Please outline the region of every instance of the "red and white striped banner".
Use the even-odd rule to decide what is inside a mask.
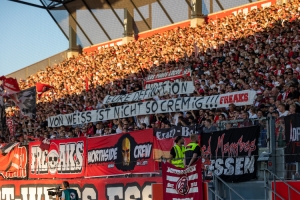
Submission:
[[[8,117],[6,119],[6,123],[9,129],[10,135],[13,136],[15,135],[15,127],[16,129],[14,122],[12,118]]]
[[[201,200],[203,199],[202,188],[202,183],[201,162],[200,158],[196,163],[188,168],[178,168],[173,165],[169,163],[163,163],[162,168],[163,188],[164,200],[187,200],[185,199]]]

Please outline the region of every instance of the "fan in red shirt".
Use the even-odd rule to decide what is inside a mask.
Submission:
[[[284,70],[282,69],[280,65],[277,65],[277,68],[274,72],[275,75],[278,76],[283,75],[284,74]]]
[[[89,123],[87,127],[86,134],[86,136],[90,137],[91,136],[95,134],[95,130],[96,131],[94,126],[93,123]]]
[[[86,104],[85,110],[87,111],[91,110],[95,110],[94,109],[90,102],[88,101]]]

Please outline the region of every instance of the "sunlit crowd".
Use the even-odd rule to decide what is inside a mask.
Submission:
[[[43,93],[41,97],[37,99],[37,111],[35,119],[23,118],[18,108],[12,106],[6,109],[6,117],[14,120],[14,133],[2,132],[2,138],[5,142],[19,140],[26,143],[41,136],[49,138],[67,138],[85,136],[90,137],[154,128],[169,128],[173,126],[189,126],[197,124],[203,125],[203,134],[219,130],[255,125],[260,125],[262,132],[266,130],[266,125],[263,118],[271,115],[276,118],[276,134],[279,145],[284,145],[284,116],[300,112],[299,93],[300,67],[300,23],[299,19],[300,9],[298,0],[291,3],[280,5],[273,5],[264,9],[255,9],[246,14],[241,13],[216,20],[211,20],[194,28],[177,28],[122,45],[103,48],[88,54],[84,53],[73,57],[53,66],[49,66],[19,82],[20,89],[30,88],[40,81],[55,87]],[[194,81],[195,91],[191,94],[179,96],[207,96],[245,90],[255,90],[258,96],[252,106],[236,106],[232,104],[227,108],[207,110],[186,111],[126,118],[104,121],[73,126],[52,128],[48,127],[47,118],[54,115],[93,110],[120,105],[120,103],[104,105],[103,100],[106,95],[114,95],[131,93],[143,89],[145,79],[148,75],[171,71],[177,69],[189,69],[193,72],[176,81]],[[159,97],[159,99],[177,98],[179,95],[168,95]],[[267,140],[267,136],[263,136],[262,141]],[[221,123],[230,120],[237,120],[232,122]]]

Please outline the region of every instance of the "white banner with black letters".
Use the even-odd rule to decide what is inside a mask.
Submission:
[[[255,91],[246,90],[232,93],[202,97],[186,97],[174,99],[161,100],[157,101],[151,101],[141,102],[119,106],[96,110],[54,116],[47,119],[49,127],[55,127],[75,125],[107,120],[130,117],[140,115],[146,115],[150,114],[163,113],[178,112],[190,110],[208,109],[217,108],[227,107],[232,103],[236,105],[236,106],[249,105],[253,104],[256,95]]]
[[[103,104],[118,103],[124,103],[128,102],[139,101],[152,98],[155,96],[162,96],[170,94],[172,95],[183,94],[188,94],[193,93],[195,89],[192,81],[188,81],[186,82],[165,82],[156,86],[128,94],[112,96],[108,95],[104,98],[103,103]]]

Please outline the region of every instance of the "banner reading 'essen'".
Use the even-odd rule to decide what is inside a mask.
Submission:
[[[224,131],[219,131],[211,133],[202,133],[201,138],[202,158],[203,164],[207,170],[206,176],[211,176],[212,172],[216,175],[221,177],[224,181],[231,182],[237,182],[248,181],[256,177],[256,161],[258,157],[258,146],[257,148],[258,137],[260,133],[260,126],[250,126],[252,127],[239,128],[235,128]]]
[[[123,118],[135,116],[140,115],[146,115],[159,113],[163,113],[178,112],[190,110],[208,109],[226,107],[233,103],[237,106],[248,105],[253,104],[256,95],[255,91],[246,90],[242,91],[231,93],[202,97],[186,97],[174,99],[161,100],[157,101],[151,101],[141,102],[103,109],[95,110],[91,111],[79,112],[69,114],[53,116],[48,118],[48,126],[53,127],[68,126],[82,124],[93,122]]]

